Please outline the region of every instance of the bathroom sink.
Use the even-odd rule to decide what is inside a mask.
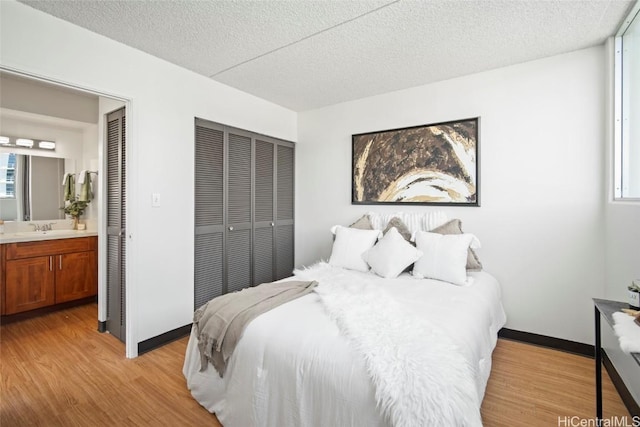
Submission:
[[[46,231],[38,231],[18,232],[13,234],[16,236],[27,236],[48,235],[53,235],[68,234],[73,233],[77,230],[48,230]]]

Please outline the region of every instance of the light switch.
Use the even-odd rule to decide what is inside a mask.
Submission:
[[[160,207],[160,193],[152,193],[152,207]]]

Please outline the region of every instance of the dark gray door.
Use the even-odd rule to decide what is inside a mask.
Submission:
[[[122,108],[107,115],[107,199],[107,309],[106,329],[113,335],[124,342],[126,338],[125,329],[125,291],[126,287],[125,274],[126,242],[125,238],[126,230],[126,175],[125,171],[126,159],[126,141],[125,137],[126,125],[125,109]]]
[[[227,259],[227,287],[226,292],[233,292],[252,285],[252,155],[252,142],[250,133],[234,130],[228,133],[227,201],[226,205],[227,211],[226,255]]]
[[[195,138],[195,232],[194,253],[195,257],[194,286],[194,309],[198,308],[208,301],[217,296],[222,295],[224,286],[224,154],[224,132],[222,126],[196,119]]]
[[[277,176],[276,219],[276,279],[280,279],[291,276],[294,268],[294,159],[294,150],[293,146],[283,145],[279,144],[276,148],[277,152],[276,172]]]
[[[265,141],[258,138],[255,142],[254,169],[254,237],[253,270],[254,274],[253,285],[272,282],[275,278],[274,236],[275,224],[275,157],[275,144]]]
[[[219,295],[291,275],[293,268],[294,196],[294,144],[200,119],[195,120],[195,184],[194,305],[196,309],[211,299]]]

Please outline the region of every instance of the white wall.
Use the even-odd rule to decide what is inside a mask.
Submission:
[[[129,315],[127,352],[130,357],[136,354],[136,343],[190,323],[193,311],[193,241],[194,117],[200,117],[272,136],[295,141],[297,137],[296,113],[206,78],[13,1],[2,1],[0,5],[0,61],[2,66],[131,100],[128,111],[128,235],[127,268]],[[162,207],[151,208],[151,193],[161,193]]]
[[[481,116],[480,152],[480,185],[481,207],[447,207],[443,209],[449,216],[462,218],[465,231],[475,233],[484,245],[479,254],[485,268],[501,281],[509,328],[592,344],[593,305],[590,298],[604,294],[604,119],[604,47],[596,47],[572,53],[306,112],[299,115],[296,175],[296,266],[304,265],[329,256],[331,245],[329,227],[335,224],[348,224],[369,210],[398,211],[402,206],[355,206],[350,204],[351,174],[351,134]],[[405,210],[428,211],[435,207],[412,207]]]
[[[90,123],[96,123],[97,119],[98,105],[96,96],[72,91],[66,88],[53,86],[47,84],[3,74],[0,78],[0,107],[65,119]]]
[[[98,126],[94,123],[83,130],[82,147],[82,156],[75,171],[77,175],[83,170],[100,172],[98,157],[99,157],[99,150],[98,146],[99,140]],[[93,198],[84,213],[82,217],[83,222],[93,225],[97,220],[99,208],[100,193],[100,189],[98,185],[98,176],[95,174],[90,174],[90,179],[92,180]],[[79,194],[81,189],[81,184],[77,183],[77,194]]]
[[[20,154],[72,159],[78,162],[83,156],[83,129],[78,126],[86,126],[75,121],[73,127],[69,121],[45,117],[33,114],[24,114],[14,111],[9,111],[2,109],[0,113],[0,128],[4,134],[14,137],[20,136],[34,139],[51,140],[56,142],[56,151],[39,150],[11,147],[0,147],[0,152],[14,152]]]

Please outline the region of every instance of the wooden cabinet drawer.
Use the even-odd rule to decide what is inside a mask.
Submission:
[[[6,259],[10,260],[50,255],[55,254],[61,254],[86,251],[96,249],[97,241],[95,236],[78,238],[49,240],[12,243],[6,244]]]

